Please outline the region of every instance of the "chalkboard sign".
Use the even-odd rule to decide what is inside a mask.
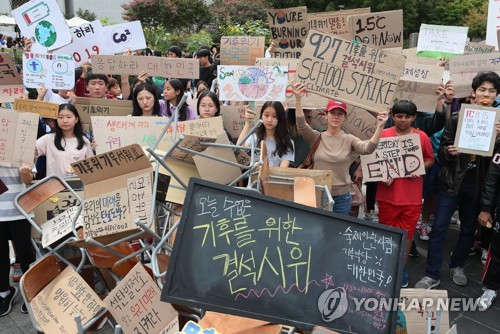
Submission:
[[[401,230],[265,196],[255,192],[237,189],[191,177],[162,295],[163,301],[289,325],[308,330],[317,325],[344,332],[363,333],[389,333],[395,329],[397,313],[390,309],[380,310],[366,309],[367,302],[357,309],[356,302],[364,298],[398,300],[406,232]]]

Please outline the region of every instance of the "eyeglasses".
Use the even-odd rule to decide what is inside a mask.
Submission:
[[[215,105],[200,105],[200,107],[198,108],[203,109],[210,109],[215,108]]]

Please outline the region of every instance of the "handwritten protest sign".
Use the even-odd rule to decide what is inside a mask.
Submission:
[[[467,42],[465,46],[464,53],[464,55],[479,54],[494,53],[495,51],[495,47],[493,46],[487,45],[484,40],[483,42]]]
[[[465,44],[467,39],[468,27],[446,26],[422,24],[419,31],[417,50],[420,56],[435,58],[448,58],[453,55],[464,54]]]
[[[458,147],[459,152],[483,156],[492,156],[496,137],[495,124],[496,122],[500,122],[500,109],[489,107],[485,107],[478,105],[471,105],[463,104],[460,111],[458,124],[455,138],[454,145]]]
[[[76,271],[72,267],[68,266],[33,299],[30,303],[35,319],[42,329],[44,333],[78,333],[77,325],[74,319],[76,315],[80,315],[82,325],[86,324],[96,315],[105,308],[105,305],[94,291]]]
[[[223,121],[224,129],[226,129],[230,135],[234,138],[238,138],[245,124],[245,115],[246,105],[239,105],[233,106],[221,105],[221,114]]]
[[[366,224],[321,210],[202,180],[191,178],[181,219],[162,294],[162,300],[177,304],[202,307],[203,309],[284,324],[310,331],[314,325],[358,333],[392,333],[395,327],[396,313],[385,310],[378,312],[361,312],[355,308],[352,298],[376,298],[393,297],[397,299],[399,294],[399,276],[404,250],[403,230],[376,224]],[[333,308],[329,306],[334,297],[339,307]],[[334,317],[326,320],[325,315],[334,313]],[[327,254],[338,254],[334,258]]]
[[[38,100],[22,99],[15,99],[14,104],[14,109],[18,111],[35,113],[40,115],[40,117],[49,118],[57,118],[58,112],[59,104],[55,103],[39,101]]]
[[[156,57],[141,57],[119,56],[111,56],[99,55],[97,56],[92,56],[93,73],[112,74],[118,74],[137,75],[142,71],[147,71],[149,76],[159,76],[169,78],[199,79],[199,59],[174,58]]]
[[[72,225],[78,210],[78,207],[74,206],[65,211],[41,225],[42,233],[42,246],[45,248],[59,240],[60,240],[72,231]],[[80,215],[75,224],[75,228],[82,227],[82,220]]]
[[[128,100],[116,100],[95,98],[91,98],[77,97],[76,99],[75,106],[79,113],[80,119],[83,124],[91,124],[91,116],[124,116],[131,115],[133,111],[132,101]]]
[[[481,54],[469,55],[458,57],[454,57],[449,60],[450,66],[450,74],[456,93],[456,97],[466,97],[470,96],[472,91],[471,84],[472,80],[479,72],[488,71],[492,71],[500,74],[500,52],[495,52],[490,54]]]
[[[299,58],[306,38],[309,30],[309,25],[307,15],[307,7],[298,7],[282,9],[268,9],[268,19],[271,32],[271,37],[276,43],[276,48],[275,57],[280,58]]]
[[[288,81],[288,68],[281,66],[264,66],[260,67],[254,66],[218,66],[218,79],[220,99],[230,101],[285,101],[285,93]]]
[[[72,90],[75,85],[75,66],[73,57],[68,55],[56,54],[37,54],[30,52],[23,53],[23,82],[26,87],[31,88],[63,89]]]
[[[38,127],[39,115],[33,113],[21,112],[0,108],[0,166],[13,167],[18,167],[23,163],[33,164],[35,149],[36,138]]]
[[[13,102],[15,98],[20,96],[24,90],[24,87],[22,83],[22,79],[19,74],[15,65],[9,53],[0,53],[0,103],[5,102]]]
[[[434,112],[436,109],[436,96],[435,92],[437,88],[442,82],[444,68],[430,65],[423,65],[406,63],[397,88],[393,96],[393,102],[395,103],[399,100],[408,100],[414,103],[419,111],[430,112]]]
[[[52,50],[59,48],[71,42],[71,34],[69,28],[56,0],[32,0],[13,10],[11,14],[15,19],[18,26],[21,31],[22,35],[35,40],[43,47]]]
[[[371,113],[364,109],[349,105],[348,104],[346,119],[342,125],[342,128],[346,133],[350,133],[362,140],[367,140],[371,138],[376,130],[377,126],[377,122],[376,117],[371,114]]]
[[[406,63],[418,64],[427,65],[436,65],[438,61],[434,58],[422,57],[418,55],[417,54],[417,48],[415,47],[416,48],[403,49],[401,52],[402,55],[406,56]]]
[[[402,55],[393,54],[366,45],[345,40],[319,31],[311,30],[301,57],[296,77],[305,84],[307,90],[331,98],[338,99],[361,108],[376,112],[385,111],[392,101],[392,97],[404,67],[405,59]]]
[[[222,36],[220,44],[220,65],[254,65],[256,59],[264,56],[265,46],[265,37],[247,36]]]
[[[140,262],[139,261],[121,281],[109,294],[104,300],[110,312],[120,325],[125,334],[143,333],[154,334],[160,334],[165,327],[169,327],[171,329],[164,334],[173,334],[179,330],[178,317],[177,313],[171,304],[160,302],[161,291]]]
[[[374,46],[380,48],[384,48],[403,47],[403,10],[396,10],[391,11],[362,14],[357,14],[349,16],[348,20],[348,24],[350,32],[350,39],[361,42],[361,43]]]
[[[425,171],[420,138],[418,134],[407,135],[385,138],[381,138],[376,150],[371,155],[360,155],[364,180],[369,181],[379,181],[386,180],[390,177],[394,179],[410,177],[411,174],[424,175]]]
[[[500,2],[495,0],[489,0],[488,11],[487,23],[486,40],[486,44],[494,46],[499,51],[499,47],[497,37],[497,32],[500,28]]]
[[[57,50],[57,53],[72,55],[77,67],[81,65],[82,62],[90,61],[93,55],[106,54],[111,53],[104,39],[104,33],[102,23],[98,20],[97,20],[71,28],[72,42],[69,44]]]
[[[125,52],[129,50],[135,50],[144,49],[147,47],[142,26],[140,21],[135,21],[131,22],[126,22],[103,27],[105,44],[106,43],[112,53],[118,53]]]
[[[308,13],[309,29],[313,29],[319,31],[324,32],[341,37],[341,38],[350,39],[350,32],[349,27],[347,22],[349,16],[359,14],[370,13],[370,8],[368,7],[366,8],[361,8],[337,11],[324,12],[316,13]]]

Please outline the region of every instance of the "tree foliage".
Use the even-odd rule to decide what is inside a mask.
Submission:
[[[225,22],[229,20],[235,23],[243,24],[249,20],[262,20],[267,21],[267,13],[266,9],[272,7],[271,3],[267,0],[214,0],[210,7],[210,12],[213,18],[212,22],[217,26],[221,25]]]
[[[131,2],[122,4],[123,12],[123,19],[130,21],[140,20],[143,26],[147,26],[153,29],[156,27],[162,26],[168,30],[172,16],[177,13],[177,7],[173,0],[132,0]]]
[[[76,16],[77,16],[83,19],[91,22],[96,20],[97,19],[97,15],[93,12],[87,9],[83,10],[84,9],[80,8],[76,11]]]

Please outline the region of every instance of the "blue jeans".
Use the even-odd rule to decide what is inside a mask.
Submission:
[[[334,203],[332,211],[336,213],[348,215],[351,209],[352,199],[350,192],[348,192],[345,194],[334,196],[332,196]]]
[[[451,257],[449,265],[450,268],[461,267],[463,266],[474,241],[474,236],[477,219],[480,211],[480,205],[474,198],[476,187],[476,183],[463,183],[457,196],[452,196],[441,190],[438,196],[434,223],[429,238],[426,275],[434,279],[440,279],[440,272],[443,262],[443,258],[445,239],[449,226],[450,221],[458,205],[460,224],[460,233]]]

